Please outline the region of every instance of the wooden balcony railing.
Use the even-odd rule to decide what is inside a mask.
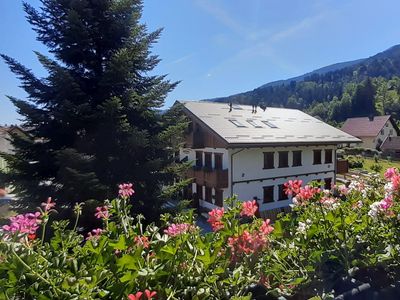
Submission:
[[[193,168],[188,170],[187,175],[187,177],[192,178],[194,178],[196,183],[202,185],[210,187],[219,188],[227,188],[228,186],[228,171],[227,169],[223,170],[220,170],[204,168],[195,167]]]

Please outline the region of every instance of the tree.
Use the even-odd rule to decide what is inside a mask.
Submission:
[[[148,32],[146,26],[140,23],[142,4],[141,0],[86,0],[82,1],[66,0],[42,0],[39,10],[24,2],[27,19],[37,34],[37,39],[46,45],[52,58],[36,52],[38,59],[49,74],[44,78],[37,78],[31,71],[9,56],[1,55],[11,70],[22,81],[22,86],[28,94],[28,99],[24,100],[9,97],[23,118],[23,125],[27,132],[26,136],[13,136],[12,142],[16,150],[13,155],[3,155],[11,170],[5,179],[14,186],[19,197],[21,208],[36,206],[48,196],[54,196],[59,203],[69,206],[73,203],[114,196],[119,182],[134,182],[138,207],[147,215],[155,218],[163,201],[162,190],[164,182],[171,182],[174,147],[169,147],[171,136],[179,137],[178,133],[183,127],[171,123],[160,111],[166,96],[178,83],[168,81],[164,76],[148,75],[160,61],[156,55],[152,55],[150,49],[160,36],[161,30]],[[175,139],[175,147],[179,145]]]
[[[375,89],[372,83],[370,78],[367,78],[363,83],[358,85],[352,99],[352,111],[355,116],[367,116],[376,114],[375,107]]]

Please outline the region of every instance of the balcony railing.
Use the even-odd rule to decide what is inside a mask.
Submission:
[[[195,179],[195,183],[206,186],[217,188],[227,188],[228,186],[228,169],[220,170],[206,168],[192,167],[194,168],[188,170],[187,175],[187,177]]]

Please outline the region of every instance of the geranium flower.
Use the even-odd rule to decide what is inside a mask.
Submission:
[[[88,233],[86,240],[95,240],[99,238],[100,238],[101,234],[102,234],[103,230],[99,228],[95,229],[92,230],[92,231]]]
[[[257,204],[255,200],[251,200],[253,201],[247,201],[242,203],[242,209],[240,213],[241,216],[246,216],[253,217],[256,212],[258,208]]]
[[[222,221],[221,220],[224,214],[224,208],[216,208],[209,212],[209,219],[206,221],[212,226],[212,230],[215,231],[217,231],[225,227]]]
[[[284,190],[285,194],[289,196],[298,194],[302,185],[303,181],[301,180],[289,180],[288,182],[284,183]]]
[[[1,228],[5,231],[12,233],[31,234],[35,234],[41,222],[40,217],[41,216],[40,212],[35,212],[37,213],[33,213],[21,214],[10,218],[10,225],[5,225]]]
[[[147,289],[145,290],[145,294],[148,300],[149,300],[156,296],[157,293],[155,291],[151,291]]]
[[[264,234],[265,235],[267,235],[271,233],[274,229],[270,224],[270,219],[266,219],[262,224],[260,228],[260,232]]]
[[[47,202],[40,203],[43,208],[45,212],[47,212],[51,210],[56,204],[55,202],[52,202],[52,198],[50,197],[48,197]]]
[[[186,223],[179,223],[177,224],[171,224],[168,228],[164,230],[164,233],[172,237],[174,237],[185,233],[190,232],[194,230],[194,226],[190,224]]]
[[[96,218],[106,220],[108,220],[111,215],[108,210],[108,206],[101,206],[96,208],[96,212],[95,214]]]
[[[149,248],[150,243],[149,242],[148,237],[144,236],[135,236],[134,241],[136,245],[136,246],[145,248]]]
[[[119,185],[119,196],[124,197],[122,198],[127,198],[133,195],[136,192],[134,192],[132,183],[124,183]]]
[[[398,170],[396,168],[392,167],[393,168],[389,168],[385,171],[384,176],[387,180],[393,179],[392,178],[393,176],[398,175]]]
[[[136,294],[129,294],[128,297],[129,300],[140,300],[140,299],[143,294],[143,292],[139,292],[141,291],[137,292]]]

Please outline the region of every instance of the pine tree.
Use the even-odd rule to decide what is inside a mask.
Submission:
[[[49,74],[44,78],[38,78],[31,71],[9,56],[1,55],[11,70],[21,81],[22,87],[28,94],[28,98],[24,100],[9,97],[23,118],[23,126],[27,132],[27,136],[13,136],[13,144],[16,149],[14,155],[4,155],[10,170],[5,179],[14,186],[19,197],[21,209],[36,206],[49,196],[55,197],[59,204],[67,205],[92,199],[102,199],[116,195],[118,182],[134,182],[137,202],[135,206],[151,217],[157,216],[162,199],[162,186],[166,183],[176,182],[173,172],[178,168],[170,168],[174,152],[180,141],[176,140],[185,125],[173,123],[159,111],[167,95],[177,84],[169,81],[163,76],[149,75],[159,62],[159,58],[151,53],[151,47],[159,38],[161,31],[148,32],[146,26],[140,23],[142,4],[141,0],[42,0],[40,9],[36,9],[27,3],[23,3],[27,18],[37,35],[37,39],[47,46],[50,56],[36,53],[38,59]]]

